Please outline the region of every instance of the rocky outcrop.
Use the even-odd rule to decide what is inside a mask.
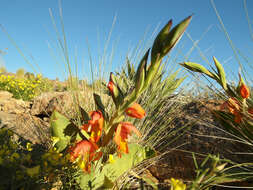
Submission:
[[[6,91],[0,91],[0,128],[4,127],[10,129],[18,136],[30,141],[33,143],[45,144],[50,136],[49,125],[49,118],[53,111],[56,110],[64,114],[73,111],[73,102],[71,94],[67,92],[53,92],[45,93],[35,98],[33,101],[29,102],[12,98],[12,94]]]
[[[7,128],[12,130],[16,135],[32,142],[33,143],[39,143],[41,144],[46,142],[46,140],[49,136],[49,123],[44,121],[40,118],[35,116],[30,113],[30,109],[32,105],[32,103],[30,102],[26,102],[22,100],[19,100],[12,98],[12,94],[8,92],[4,91],[0,91],[0,128]]]
[[[43,117],[47,117],[46,118],[50,116],[54,110],[56,110],[64,114],[65,113],[73,111],[73,101],[72,94],[71,94],[68,92],[47,92],[49,93],[44,93],[37,97],[33,100],[32,106],[30,111],[31,115],[39,116],[43,118]]]
[[[29,102],[21,100],[13,99],[12,94],[6,91],[0,91],[0,128],[5,127],[12,130],[16,135],[21,137],[34,143],[45,144],[50,136],[49,119],[53,111],[55,110],[68,117],[69,118],[74,118],[78,112],[75,111],[76,107],[75,108],[77,98],[74,98],[73,92],[50,92],[44,93],[34,99],[33,101]],[[91,92],[83,92],[79,94],[79,98],[82,103],[89,102],[93,98]]]

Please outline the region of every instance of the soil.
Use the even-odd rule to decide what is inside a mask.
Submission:
[[[233,142],[223,138],[231,138],[231,136],[222,130],[223,128],[216,120],[212,113],[212,110],[218,110],[222,102],[220,101],[205,101],[197,100],[199,101],[194,101],[187,104],[182,108],[182,112],[178,115],[174,122],[174,127],[176,128],[184,125],[194,120],[194,122],[189,130],[174,143],[167,147],[167,150],[171,150],[153,165],[148,168],[151,177],[155,178],[160,184],[159,189],[169,189],[169,179],[172,178],[181,179],[185,181],[189,181],[195,179],[195,166],[191,152],[199,153],[203,155],[211,154],[220,155],[220,158],[227,158],[233,161],[241,163],[244,162],[253,162],[253,157],[243,157],[240,155],[234,153],[238,152],[242,152],[242,150],[248,150],[251,148],[243,144]],[[225,185],[246,187],[250,185],[244,183],[233,183]],[[198,163],[202,163],[204,156],[197,156]],[[225,189],[222,187],[213,187],[214,190]],[[180,145],[184,145],[179,149],[173,150],[174,147],[178,147]],[[226,189],[232,189],[234,188],[224,188]]]

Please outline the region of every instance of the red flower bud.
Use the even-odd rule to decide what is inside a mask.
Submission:
[[[111,94],[112,96],[113,94],[114,83],[111,81],[110,80],[107,86]]]
[[[240,87],[240,93],[241,97],[245,99],[249,97],[250,93],[249,89],[248,88],[245,84],[242,84]]]

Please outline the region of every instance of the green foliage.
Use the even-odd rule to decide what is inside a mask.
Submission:
[[[101,189],[105,189],[109,188],[110,189],[115,186],[117,186],[116,180],[120,178],[119,177],[123,175],[124,173],[128,171],[144,160],[149,158],[153,156],[154,155],[150,154],[150,149],[148,149],[141,145],[137,144],[129,144],[129,148],[130,150],[129,154],[125,154],[120,158],[115,155],[113,156],[115,157],[112,163],[107,163],[103,166],[101,162],[96,164],[90,174],[82,174],[78,180],[82,189],[87,189],[91,187],[95,190]]]
[[[71,122],[65,117],[59,113],[55,111],[54,111],[51,116],[50,119],[51,133],[53,137],[57,138],[57,141],[55,145],[54,146],[58,149],[56,150],[60,152],[62,151],[67,147],[70,142],[71,138],[71,136],[67,134],[66,133],[67,128],[71,125]]]
[[[43,186],[48,188],[53,185],[48,181],[55,182],[60,179],[54,178],[52,179],[53,175],[55,178],[59,173],[63,172],[65,167],[68,163],[67,157],[63,156],[52,149],[48,150],[42,147],[30,144],[29,142],[23,140],[15,141],[13,137],[14,133],[12,131],[2,128],[0,132],[0,189],[25,189],[29,190],[36,189],[41,189]],[[47,183],[45,186],[45,182]]]
[[[9,92],[13,94],[13,97],[17,99],[30,100],[41,93],[44,92],[51,90],[52,86],[48,79],[44,78],[43,79],[41,75],[34,76],[34,75],[30,73],[26,73],[24,78],[16,77],[13,75],[3,75],[5,74],[0,75],[0,90],[4,90]]]
[[[217,185],[222,184],[233,182],[237,182],[252,179],[253,177],[252,172],[251,174],[246,171],[248,170],[245,166],[247,165],[252,167],[252,163],[243,165],[244,164],[235,164],[228,160],[221,159],[219,156],[209,155],[203,160],[201,164],[198,164],[195,156],[193,153],[193,159],[195,164],[196,170],[196,178],[189,184],[188,189],[191,190],[205,190]]]

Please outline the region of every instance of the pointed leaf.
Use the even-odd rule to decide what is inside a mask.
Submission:
[[[112,72],[110,75],[110,80],[113,84],[113,90],[112,90],[113,92],[112,97],[116,107],[118,108],[120,104],[121,105],[123,101],[123,94],[119,86],[118,85],[118,81],[116,77]]]
[[[186,68],[192,71],[197,72],[203,73],[216,80],[218,80],[218,76],[215,74],[211,72],[203,66],[199,64],[191,62],[183,62],[185,63],[181,63],[179,64]]]
[[[127,66],[127,70],[129,78],[132,79],[133,79],[135,72],[134,66],[131,64],[129,59],[128,58],[127,56],[127,63],[126,61]]]
[[[89,114],[80,106],[79,105],[79,109],[81,114],[82,121],[86,121],[90,120]]]
[[[138,92],[142,91],[144,84],[145,80],[146,72],[147,61],[150,49],[149,48],[143,57],[138,67],[136,75],[135,88],[136,94],[138,94]]]
[[[214,62],[218,72],[220,79],[221,84],[225,91],[226,89],[227,91],[227,86],[225,73],[224,69],[217,59],[214,57],[213,58]]]
[[[105,111],[105,107],[102,102],[101,98],[98,94],[94,93],[93,92],[94,100],[96,105],[96,109],[101,111],[106,120],[107,120],[108,116],[107,112]]]
[[[154,41],[152,48],[151,55],[152,62],[156,61],[158,57],[158,55],[162,52],[163,44],[166,38],[170,31],[170,29],[172,25],[172,20],[169,20],[169,21],[159,33]]]
[[[172,29],[166,37],[165,41],[163,45],[163,49],[161,53],[161,57],[164,57],[176,44],[179,41],[183,34],[189,24],[192,17],[193,16],[190,16],[188,17],[182,21]]]

